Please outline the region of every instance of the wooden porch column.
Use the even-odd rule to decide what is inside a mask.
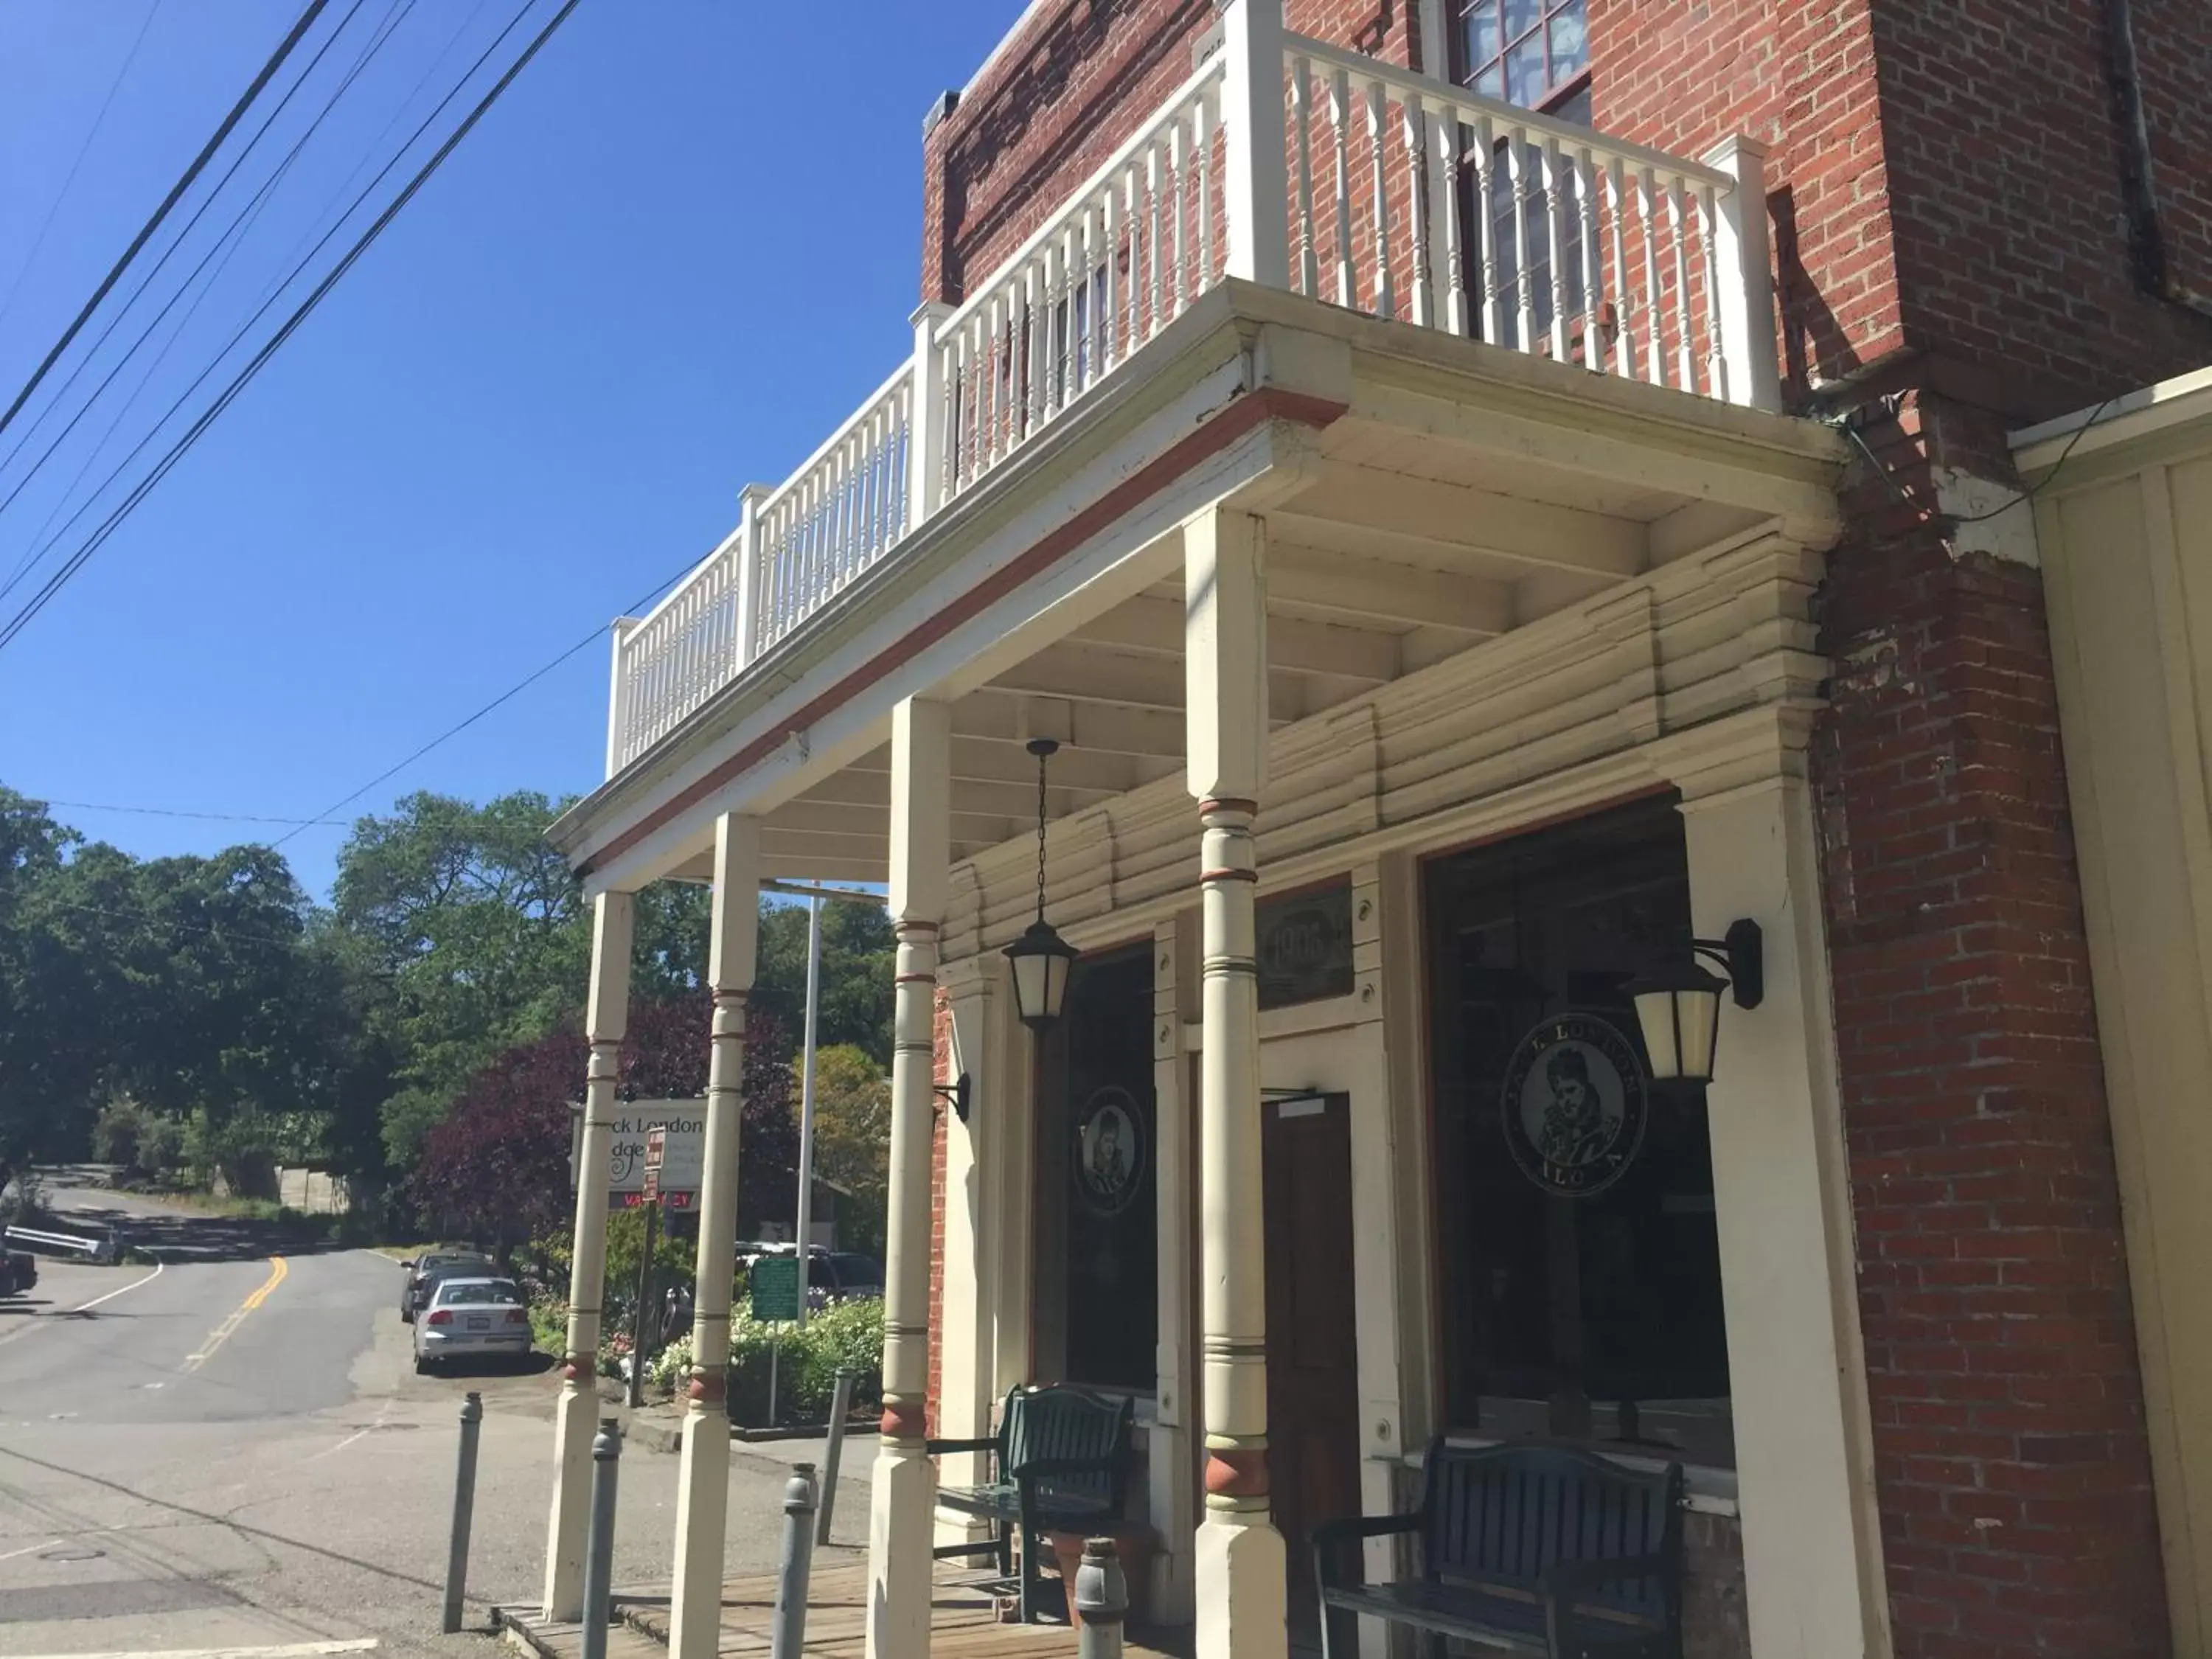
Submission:
[[[1803,774],[1803,720],[1780,714],[1768,749],[1701,755],[1689,740],[1670,771],[1681,788],[1694,933],[1717,939],[1735,920],[1750,918],[1764,929],[1765,998],[1753,1012],[1723,1000],[1715,1074],[1707,1097],[1742,1528],[1746,1606],[1752,1651],[1794,1659],[1863,1659],[1890,1651],[1856,1279],[1813,805]]]
[[[1250,515],[1215,510],[1185,525],[1188,787],[1200,803],[1201,836],[1201,1353],[1205,1382],[1206,1512],[1194,1546],[1197,1659],[1280,1659],[1287,1653],[1285,1546],[1271,1521],[1267,1454],[1266,1300],[1255,893],[1257,873],[1253,827],[1265,778],[1268,740],[1262,523]]]
[[[946,1438],[981,1438],[989,1434],[995,1364],[996,1259],[994,1234],[1002,1219],[995,1206],[1005,1108],[1003,1073],[996,1063],[997,970],[1003,960],[994,952],[946,964],[940,971],[951,1011],[950,1081],[967,1073],[973,1091],[972,1113],[965,1123],[954,1115],[945,1125],[938,1433]],[[981,1454],[948,1454],[939,1474],[951,1485],[978,1485],[989,1478]],[[944,1543],[981,1537],[983,1528],[971,1518],[946,1512],[937,1518]]]
[[[730,1449],[726,1393],[738,1201],[746,1005],[757,963],[759,871],[759,821],[732,814],[717,818],[714,856],[708,973],[713,1004],[694,1313],[694,1362],[684,1421],[678,1504],[671,1637],[671,1659],[712,1659],[719,1646]]]
[[[586,1020],[589,1047],[584,1119],[579,1151],[570,1299],[563,1380],[556,1417],[556,1476],[549,1530],[543,1608],[548,1620],[575,1620],[581,1611],[582,1581],[592,1468],[591,1449],[599,1410],[595,1373],[605,1275],[609,1172],[622,1042],[626,1032],[635,897],[626,892],[606,892],[596,897]]]
[[[890,1160],[887,1230],[884,1410],[872,1498],[866,1650],[869,1659],[921,1659],[929,1644],[934,1474],[926,1451],[934,1005],[939,939],[950,883],[950,706],[907,699],[894,710],[891,751],[890,864],[890,906],[897,939]]]

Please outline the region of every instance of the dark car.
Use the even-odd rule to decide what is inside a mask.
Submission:
[[[402,1321],[412,1324],[416,1313],[427,1304],[430,1294],[429,1283],[439,1277],[452,1276],[457,1269],[475,1276],[497,1276],[499,1270],[484,1254],[472,1249],[441,1249],[401,1264],[410,1270],[401,1293],[399,1306]]]

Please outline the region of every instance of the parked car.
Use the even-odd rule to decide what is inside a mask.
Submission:
[[[450,1276],[435,1280],[429,1299],[416,1321],[413,1344],[416,1371],[427,1374],[450,1360],[464,1358],[520,1359],[530,1354],[532,1340],[528,1313],[520,1285],[502,1278]]]
[[[499,1276],[498,1266],[481,1252],[471,1249],[449,1249],[426,1253],[417,1260],[402,1261],[410,1271],[400,1297],[400,1314],[404,1322],[413,1323],[416,1314],[428,1301],[431,1280],[459,1272],[491,1277]]]

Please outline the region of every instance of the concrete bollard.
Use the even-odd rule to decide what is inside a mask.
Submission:
[[[605,1659],[612,1599],[611,1565],[618,1469],[622,1443],[617,1419],[603,1417],[592,1446],[593,1467],[581,1615],[581,1659]]]
[[[856,1373],[851,1367],[837,1368],[829,1425],[816,1533],[816,1543],[829,1544],[847,1419],[850,1411],[851,1396]]]
[[[1123,1648],[1123,1622],[1127,1607],[1127,1595],[1115,1540],[1109,1536],[1086,1539],[1073,1588],[1073,1607],[1079,1624],[1078,1659],[1121,1659]]]
[[[473,1390],[466,1394],[459,1414],[460,1430],[441,1630],[449,1634],[461,1631],[481,1421],[483,1415],[480,1395]]]
[[[794,1465],[786,1491],[783,1550],[771,1644],[771,1659],[801,1659],[806,1620],[816,1496],[814,1465],[801,1463]]]

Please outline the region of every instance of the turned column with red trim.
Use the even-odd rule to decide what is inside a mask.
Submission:
[[[572,1276],[562,1384],[556,1415],[556,1473],[545,1566],[543,1611],[548,1619],[574,1621],[580,1613],[593,1437],[599,1409],[596,1369],[604,1287],[610,1169],[623,1040],[626,1033],[635,896],[627,892],[605,892],[594,899],[592,962],[586,1026],[589,1048],[572,1247]]]
[[[896,939],[890,1153],[886,1240],[883,1412],[878,1455],[872,1485],[866,1650],[870,1659],[919,1659],[928,1651],[935,1474],[926,1446],[933,1120],[935,988],[939,933],[948,894],[951,857],[951,723],[949,705],[908,699],[894,710],[891,746],[890,898]]]
[[[1184,525],[1188,789],[1200,800],[1201,923],[1201,1340],[1206,1458],[1205,1515],[1194,1543],[1198,1659],[1280,1659],[1287,1651],[1285,1544],[1272,1523],[1268,1488],[1263,1202],[1255,895],[1257,876],[1254,826],[1265,777],[1268,738],[1263,526],[1256,517],[1217,509]]]
[[[713,1659],[720,1642],[720,1618],[727,1518],[730,1437],[726,1401],[738,1210],[746,1006],[757,971],[761,839],[758,819],[726,813],[716,820],[712,883],[708,973],[713,1003],[693,1323],[694,1363],[687,1393],[679,1471],[670,1659]]]

